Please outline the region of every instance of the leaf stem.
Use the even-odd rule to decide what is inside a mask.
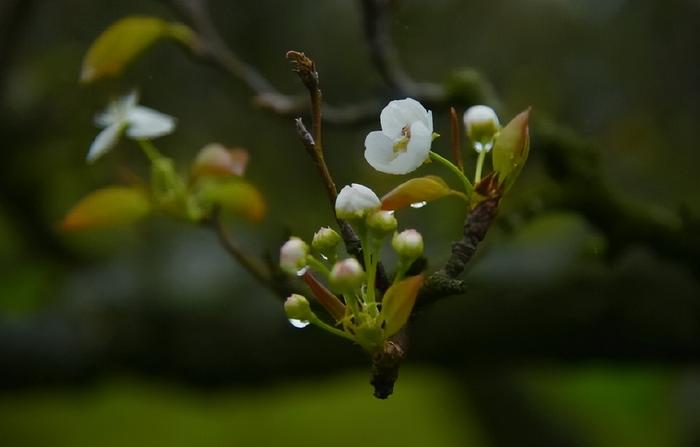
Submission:
[[[151,162],[155,162],[159,160],[164,158],[164,157],[153,144],[150,140],[138,139],[137,142],[146,156]]]
[[[470,181],[458,167],[448,160],[435,152],[430,151],[429,155],[431,160],[436,161],[440,163],[451,171],[460,178],[463,184],[467,197],[471,196],[474,188]]]
[[[308,321],[312,324],[331,333],[347,339],[351,341],[355,342],[354,337],[350,334],[346,332],[331,326],[318,318],[315,315]]]
[[[482,149],[479,153],[476,166],[475,177],[474,184],[479,183],[481,179],[483,166],[486,154],[486,149],[482,147]]]

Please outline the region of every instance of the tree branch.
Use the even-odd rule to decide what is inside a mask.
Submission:
[[[378,72],[384,81],[391,89],[395,90],[394,94],[400,96],[409,96],[427,102],[444,102],[445,92],[440,85],[429,83],[418,83],[409,76],[400,63],[398,53],[391,37],[391,10],[395,0],[360,0],[362,9],[365,37],[369,50],[370,58]]]
[[[271,291],[276,295],[284,299],[287,296],[294,292],[293,288],[288,283],[286,275],[276,275],[262,260],[252,256],[241,249],[226,229],[220,214],[219,210],[215,210],[210,218],[205,222],[214,230],[221,244],[228,253],[247,271],[263,286]]]
[[[322,95],[320,87],[319,78],[314,62],[303,53],[295,51],[289,51],[286,56],[293,63],[295,71],[309,92],[312,114],[312,127],[315,131],[313,136],[309,133],[300,117],[295,120],[298,135],[307,152],[314,162],[324,183],[330,206],[340,230],[347,252],[357,258],[363,264],[362,246],[358,236],[346,221],[338,218],[335,212],[335,203],[337,196],[337,189],[329,170],[325,161],[323,149],[317,142],[322,136]],[[382,263],[377,266],[377,286],[382,292],[388,288],[389,282]]]

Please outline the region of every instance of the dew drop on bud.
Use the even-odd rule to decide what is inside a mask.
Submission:
[[[411,207],[415,209],[421,208],[425,206],[428,203],[425,201],[421,201],[419,202],[411,203],[410,206]]]
[[[307,327],[310,323],[309,321],[296,319],[288,319],[289,323],[296,328],[303,328]]]
[[[297,276],[303,276],[308,270],[309,269],[308,266],[304,266],[304,267],[300,269],[296,272]]]

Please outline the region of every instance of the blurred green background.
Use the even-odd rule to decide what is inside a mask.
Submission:
[[[116,79],[85,86],[77,82],[83,55],[96,36],[117,18],[136,13],[178,19],[167,1],[127,0],[4,0],[0,6],[0,391],[0,446],[184,445],[310,445],[567,446],[700,446],[700,281],[697,256],[700,204],[696,135],[700,106],[700,26],[700,1],[691,0],[395,0],[391,29],[402,65],[417,80],[442,83],[474,69],[487,81],[502,122],[532,104],[535,118],[530,162],[467,274],[468,294],[441,301],[418,317],[411,331],[411,350],[393,396],[386,402],[372,398],[367,360],[357,348],[313,329],[298,331],[287,324],[280,301],[228,258],[210,231],[159,217],[125,230],[63,235],[55,230],[66,209],[91,190],[115,182],[126,165],[144,177],[149,171],[135,145],[125,139],[101,162],[87,167],[84,154],[97,132],[91,118],[112,98],[138,86],[143,103],[178,118],[178,131],[156,143],[183,166],[210,141],[248,148],[252,156],[247,176],[264,192],[271,212],[261,225],[231,220],[232,233],[249,251],[275,253],[289,231],[309,239],[316,229],[333,221],[321,184],[296,137],[292,119],[258,109],[243,83],[189,57],[173,43],[158,44]],[[338,105],[368,98],[397,99],[372,66],[363,34],[361,1],[343,0],[211,0],[210,7],[221,34],[241,58],[255,66],[283,92],[302,91],[283,54],[290,49],[302,50],[316,60],[327,101]],[[598,179],[619,202],[668,225],[669,231],[637,231],[635,219],[618,220],[618,210],[579,205],[542,199],[567,187],[567,175],[552,173],[555,132],[598,157],[591,183],[576,186],[596,192]],[[339,185],[360,182],[383,194],[401,179],[373,171],[362,158],[364,136],[379,126],[378,116],[362,123],[326,126],[326,159]],[[432,269],[442,264],[465,216],[457,201],[449,199],[398,214],[400,226],[422,231]],[[434,105],[435,129],[444,136],[433,148],[447,155],[447,104]],[[469,104],[469,96],[453,103],[462,110]],[[419,173],[443,173],[431,165]]]

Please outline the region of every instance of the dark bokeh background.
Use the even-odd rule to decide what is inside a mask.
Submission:
[[[700,212],[696,134],[699,111],[700,2],[696,0],[396,0],[393,34],[403,66],[415,79],[443,83],[465,69],[476,69],[494,90],[493,103],[503,120],[531,104],[535,110],[531,161],[468,273],[469,293],[437,303],[418,318],[411,332],[412,346],[394,397],[383,403],[371,397],[366,359],[355,347],[313,329],[299,331],[287,325],[279,300],[257,284],[225,254],[210,231],[158,217],[132,229],[68,236],[55,232],[55,224],[78,197],[116,180],[121,166],[147,173],[139,151],[126,140],[97,165],[87,167],[83,158],[96,131],[91,118],[111,97],[138,86],[143,103],[179,118],[178,130],[157,144],[183,165],[206,143],[216,141],[248,148],[252,155],[248,176],[266,195],[271,213],[261,225],[230,221],[233,233],[250,251],[274,253],[288,231],[307,237],[332,220],[321,184],[295,136],[292,120],[252,107],[252,95],[241,82],[194,60],[172,43],[158,44],[118,79],[87,86],[77,83],[82,57],[93,39],[114,20],[135,13],[177,18],[165,2],[128,0],[3,1],[0,11],[0,446],[88,445],[356,445],[525,446],[691,446],[700,444],[700,295],[696,233],[685,230]],[[365,98],[395,99],[369,61],[359,1],[211,1],[217,26],[231,47],[286,93],[301,90],[283,55],[290,49],[303,50],[316,60],[328,102],[342,104]],[[552,141],[565,141],[600,159],[583,190],[599,191],[600,181],[617,203],[640,211],[639,219],[621,219],[617,208],[601,210],[541,199],[566,188],[568,172],[552,174]],[[400,179],[372,171],[362,157],[364,135],[378,126],[378,116],[368,123],[326,128],[327,161],[340,185],[358,181],[384,193]],[[399,214],[400,225],[421,230],[433,267],[446,258],[450,241],[459,235],[464,215],[457,202],[447,200]],[[434,107],[437,132],[448,135],[445,104]],[[646,233],[635,228],[643,218],[664,223]],[[446,154],[446,137],[433,147]]]

